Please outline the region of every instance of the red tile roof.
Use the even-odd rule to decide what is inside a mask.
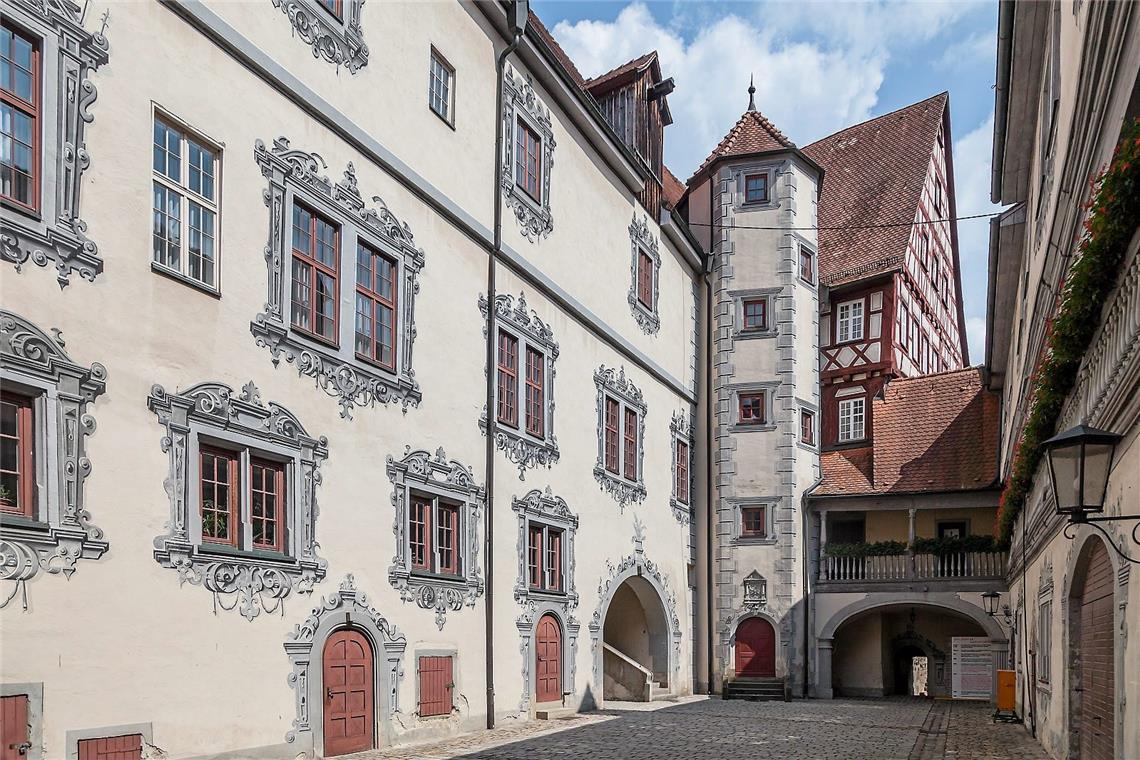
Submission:
[[[983,388],[981,368],[973,367],[960,370],[888,381],[882,397],[872,401],[873,446],[824,452],[820,457],[825,479],[812,494],[824,496],[956,491],[978,489],[993,485],[997,478],[999,408],[997,396]]]
[[[562,66],[566,69],[579,87],[584,87],[586,81],[582,76],[572,60],[561,47],[557,41],[533,10],[528,11],[528,27],[533,28],[544,41]]]
[[[667,166],[663,166],[663,191],[666,204],[671,208],[676,206],[684,194],[686,189],[684,184],[671,172]]]
[[[805,147],[802,151],[823,167],[826,173],[818,206],[820,283],[833,286],[902,268],[911,231],[908,225],[914,220],[937,134],[948,106],[948,93],[944,92],[923,101],[848,128]],[[903,223],[898,226],[855,229],[833,229],[837,227]]]
[[[775,125],[757,110],[747,110],[740,118],[689,179],[687,184],[692,184],[708,167],[718,159],[761,152],[785,149],[792,149],[796,147]]]
[[[595,94],[602,90],[608,90],[606,84],[634,72],[643,70],[654,63],[658,58],[657,51],[651,51],[596,77],[586,80],[584,84],[584,88]]]

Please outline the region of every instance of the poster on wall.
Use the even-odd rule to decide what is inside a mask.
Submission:
[[[980,699],[989,700],[992,694],[993,674],[991,643],[988,637],[952,637],[952,697],[956,699]]]

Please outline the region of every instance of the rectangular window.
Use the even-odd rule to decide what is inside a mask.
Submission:
[[[528,583],[531,588],[550,591],[563,591],[562,553],[563,530],[535,523],[529,523],[527,547]]]
[[[395,372],[395,339],[397,323],[397,292],[398,264],[392,259],[379,253],[358,240],[357,249],[357,272],[355,350],[358,357],[378,364],[391,371]]]
[[[863,299],[839,304],[837,311],[837,334],[839,343],[862,340],[863,336]]]
[[[911,319],[910,326],[910,344],[911,356],[917,360],[919,353],[919,337],[921,333],[918,316],[914,315]]]
[[[459,571],[458,528],[458,505],[440,503],[437,507],[437,540],[438,561],[437,572],[444,574],[457,575]]]
[[[439,498],[416,492],[410,492],[409,500],[410,504],[408,528],[411,569],[431,573],[456,576],[460,575],[463,562],[460,524],[459,505]]]
[[[944,216],[943,208],[943,192],[941,182],[936,180],[934,188],[934,208],[936,213],[940,219]]]
[[[82,739],[78,741],[78,760],[141,760],[142,754],[142,736],[138,734],[103,738]]]
[[[410,500],[411,504],[409,522],[410,554],[412,569],[430,569],[431,563],[429,556],[431,519],[433,508],[433,503],[431,499],[413,495]]]
[[[929,340],[926,334],[921,335],[920,361],[923,372],[930,372],[930,351]]]
[[[607,396],[605,400],[604,456],[606,469],[615,474],[619,472],[619,423],[620,405],[618,401]]]
[[[758,393],[741,393],[739,396],[739,422],[746,424],[761,424],[765,422],[765,395],[762,391]]]
[[[541,202],[540,181],[541,177],[540,138],[520,117],[517,121],[516,137],[515,180],[517,185],[521,188],[536,202]]]
[[[453,658],[449,656],[422,656],[418,658],[419,702],[417,711],[420,717],[443,716],[450,715],[452,711],[453,673]]]
[[[41,75],[40,50],[36,42],[29,36],[5,23],[0,29],[0,156],[0,197],[30,211],[37,211],[39,204],[39,185],[40,79]]]
[[[814,413],[806,410],[801,410],[800,421],[800,441],[805,444],[814,445]]]
[[[904,351],[909,351],[910,342],[908,333],[910,324],[909,311],[905,304],[900,304],[900,316],[898,328],[900,345]]]
[[[283,548],[285,504],[285,469],[283,464],[254,458],[251,462],[250,494],[251,499],[252,544],[254,548],[278,552]]]
[[[1038,621],[1037,640],[1035,648],[1037,663],[1036,667],[1038,680],[1046,683],[1050,681],[1051,627],[1051,613],[1052,599],[1039,600],[1038,613]]]
[[[562,543],[563,531],[547,528],[546,555],[546,570],[547,590],[562,591],[563,587],[561,562],[562,552]]]
[[[34,399],[5,392],[0,397],[0,511],[30,517],[35,517],[34,502],[35,477],[34,472],[34,434],[33,419]]]
[[[526,350],[526,432],[541,439],[544,435],[545,421],[544,406],[544,378],[545,356],[540,352],[528,346]]]
[[[744,179],[745,189],[745,203],[767,203],[769,199],[768,182],[768,175],[765,173],[754,174],[746,175]]]
[[[799,274],[800,278],[805,282],[809,284],[814,284],[814,254],[802,245],[800,249]]]
[[[217,288],[218,268],[217,232],[220,149],[201,138],[156,116],[154,122],[152,149],[152,181],[153,203],[152,256],[154,263],[213,289]]]
[[[498,401],[497,418],[499,422],[517,428],[518,424],[518,405],[517,401],[518,375],[518,340],[512,334],[500,330],[499,337],[498,363],[497,370]]]
[[[839,441],[844,442],[862,440],[864,436],[865,402],[863,398],[845,400],[839,401]]]
[[[743,301],[743,329],[748,330],[768,330],[767,299],[751,299]]]
[[[929,266],[929,247],[930,241],[928,233],[922,232],[919,239],[919,259],[921,266],[926,270]]]
[[[342,7],[343,0],[317,0],[318,4],[339,20],[343,20],[342,13]]]
[[[624,462],[624,478],[633,481],[637,480],[637,434],[638,414],[634,409],[626,408],[624,418],[624,444],[623,448]]]
[[[640,304],[649,310],[653,310],[653,286],[654,268],[652,259],[646,252],[640,251],[638,257],[637,280],[637,297]]]
[[[293,327],[312,336],[334,345],[337,341],[338,303],[339,228],[333,223],[296,201],[293,206],[292,233],[292,279],[291,298]]]
[[[200,452],[200,506],[203,542],[238,546],[239,504],[239,456],[237,452],[212,447],[202,446]]]
[[[676,500],[683,504],[689,504],[689,445],[687,441],[677,440],[676,446],[675,475],[676,479],[675,486]]]
[[[741,507],[741,536],[749,538],[767,538],[766,507],[762,506]]]
[[[541,525],[533,524],[529,526],[527,553],[529,585],[534,588],[541,588],[544,576],[543,567],[544,558],[543,547],[543,538],[544,530]]]
[[[450,125],[453,124],[453,91],[455,71],[433,47],[430,54],[429,73],[429,108]]]

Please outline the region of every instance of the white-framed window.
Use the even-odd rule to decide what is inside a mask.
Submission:
[[[1046,683],[1050,682],[1050,670],[1052,598],[1040,600],[1038,608],[1036,654],[1036,660],[1037,680]]]
[[[152,261],[155,268],[178,275],[215,292],[219,289],[219,203],[222,149],[219,145],[186,128],[165,114],[155,111],[153,116],[152,159]]]
[[[925,231],[920,233],[919,242],[919,261],[922,267],[925,269],[929,267],[929,247],[930,241],[929,234]]]
[[[861,340],[863,336],[863,324],[864,304],[862,299],[839,303],[837,310],[837,338],[839,343]]]
[[[861,440],[865,437],[865,398],[860,398],[840,400],[838,408],[839,412],[838,438],[840,443],[845,442]]]
[[[433,45],[430,53],[428,99],[429,108],[450,126],[454,127],[454,102],[455,70]]]

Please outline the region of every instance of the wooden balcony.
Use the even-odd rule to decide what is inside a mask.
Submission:
[[[854,587],[899,585],[906,586],[936,584],[945,589],[960,587],[964,590],[1002,584],[1004,580],[1008,554],[1003,551],[987,552],[959,552],[940,555],[907,553],[877,556],[824,556],[820,558],[817,579],[820,586],[827,586],[831,590],[855,590]]]

